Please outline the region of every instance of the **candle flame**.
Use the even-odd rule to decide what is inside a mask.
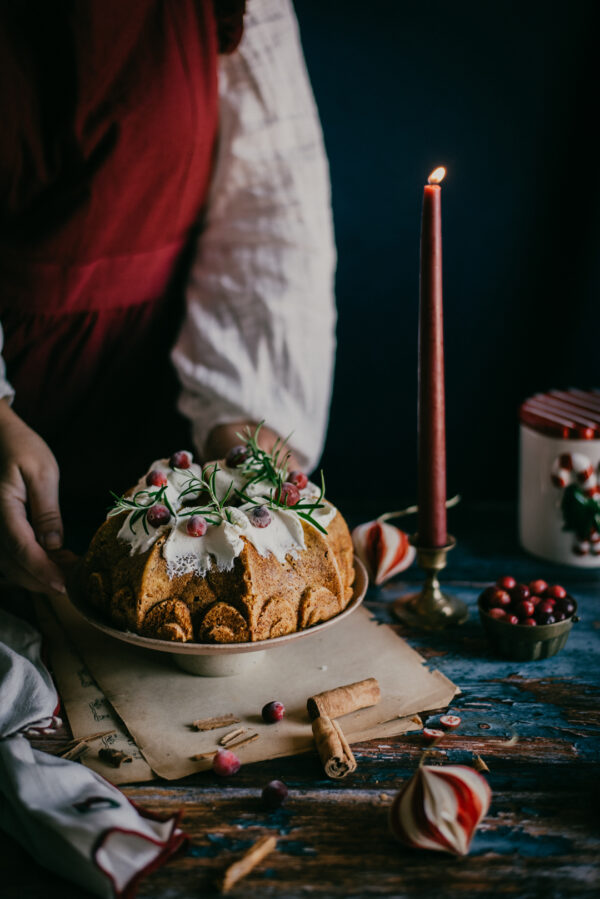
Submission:
[[[446,167],[440,166],[433,171],[428,178],[428,184],[438,184],[442,181],[446,174]]]

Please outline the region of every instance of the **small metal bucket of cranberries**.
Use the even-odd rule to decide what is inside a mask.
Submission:
[[[547,658],[559,652],[566,644],[572,624],[578,620],[576,613],[577,606],[575,601],[561,585],[548,585],[543,579],[533,580],[530,584],[517,583],[513,577],[505,576],[498,579],[497,583],[484,589],[478,599],[480,618],[487,636],[498,653],[505,657],[524,661]]]

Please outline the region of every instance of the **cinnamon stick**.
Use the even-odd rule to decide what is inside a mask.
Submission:
[[[222,892],[227,892],[240,880],[247,875],[269,854],[276,848],[277,840],[275,836],[266,836],[261,838],[239,859],[228,867],[225,872],[220,887]]]
[[[205,719],[199,719],[191,723],[191,727],[195,730],[200,731],[207,731],[239,723],[240,719],[232,714],[226,714],[226,715]]]
[[[360,681],[328,690],[311,697],[307,700],[307,710],[311,719],[315,719],[320,715],[324,715],[330,718],[337,718],[359,709],[377,704],[381,698],[381,692],[377,679],[372,677]]]
[[[132,757],[126,753],[120,750],[112,748],[104,748],[99,750],[98,755],[101,760],[109,764],[113,767],[118,768],[124,763],[132,763]]]
[[[312,721],[312,729],[318,752],[327,776],[333,779],[338,779],[343,777],[355,770],[357,766],[356,760],[339,724],[334,720],[325,715],[321,715]]]

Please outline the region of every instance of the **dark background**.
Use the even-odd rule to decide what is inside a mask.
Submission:
[[[596,120],[598,116],[598,4],[589,0],[564,3],[411,2],[295,0],[305,55],[323,125],[331,171],[337,246],[338,354],[330,427],[323,463],[331,498],[342,503],[367,481],[369,499],[379,512],[416,500],[416,421],[419,236],[422,189],[430,170],[441,164],[449,169],[443,187],[444,282],[448,469],[448,492],[479,500],[507,499],[516,496],[518,451],[517,407],[529,394],[554,387],[599,387],[599,231]]]

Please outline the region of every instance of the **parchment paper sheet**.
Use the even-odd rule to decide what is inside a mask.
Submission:
[[[196,677],[177,668],[168,654],[147,650],[115,640],[89,625],[67,600],[52,603],[56,614],[72,639],[96,683],[125,724],[151,769],[162,778],[174,779],[211,767],[211,760],[191,761],[191,755],[216,750],[219,738],[232,727],[208,732],[193,732],[189,725],[196,719],[232,713],[241,718],[241,725],[260,738],[235,751],[244,763],[291,755],[315,748],[305,700],[314,693],[372,676],[378,678],[383,698],[379,704],[338,719],[350,743],[388,737],[419,728],[409,717],[419,712],[447,706],[458,689],[441,673],[428,671],[420,655],[388,627],[372,621],[369,612],[362,607],[339,625],[268,651],[259,666],[242,675],[218,678]],[[264,724],[259,714],[264,704],[276,698],[287,707],[283,721],[273,725]],[[128,781],[132,772],[122,771]],[[64,689],[55,664],[60,688]]]
[[[52,671],[60,692],[61,702],[66,712],[74,738],[81,738],[96,733],[107,731],[116,732],[92,742],[90,748],[80,760],[83,764],[99,773],[113,784],[120,784],[150,780],[154,778],[153,772],[124,726],[98,686],[81,658],[70,643],[67,633],[54,613],[45,597],[37,596],[35,600],[36,613],[39,625],[43,633]],[[99,759],[98,752],[102,748],[112,748],[123,751],[132,757],[132,762],[124,764],[117,769]]]

